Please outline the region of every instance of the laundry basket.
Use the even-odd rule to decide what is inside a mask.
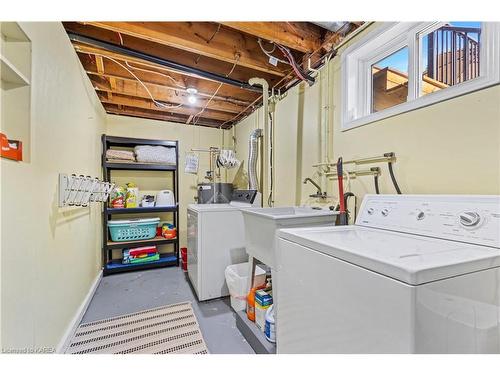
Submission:
[[[123,241],[144,240],[155,238],[156,233],[156,229],[160,221],[160,218],[149,218],[147,219],[112,220],[108,221],[108,226],[112,241],[117,242]]]
[[[230,295],[230,299],[231,307],[236,311],[241,311],[246,309],[246,298],[248,291],[247,291],[249,262],[231,265],[229,265],[225,270],[225,275]],[[266,271],[257,265],[256,267],[254,281],[254,286],[263,285],[266,281]]]

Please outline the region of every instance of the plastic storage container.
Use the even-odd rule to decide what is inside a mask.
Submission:
[[[248,270],[249,266],[248,262],[238,264],[230,265],[226,268],[225,273],[226,282],[229,288],[231,307],[236,311],[243,311],[246,307],[248,276]],[[266,271],[257,265],[255,271],[254,286],[264,285],[266,281]]]
[[[118,242],[122,241],[145,240],[154,238],[156,234],[156,228],[160,221],[160,218],[150,218],[148,219],[140,219],[118,220],[112,220],[108,221],[108,226],[112,241]]]

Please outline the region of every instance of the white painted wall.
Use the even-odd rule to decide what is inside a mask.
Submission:
[[[101,264],[101,252],[100,207],[97,203],[90,208],[72,208],[58,209],[57,204],[58,173],[80,173],[93,176],[101,176],[100,157],[100,135],[105,129],[105,114],[64,30],[61,23],[20,23],[32,43],[31,153],[31,160],[27,162],[16,162],[0,159],[1,175],[1,332],[3,349],[56,348],[99,272]]]

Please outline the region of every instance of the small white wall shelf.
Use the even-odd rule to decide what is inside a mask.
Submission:
[[[4,133],[9,139],[18,140],[22,142],[23,146],[23,161],[30,162],[31,158],[31,70],[32,63],[31,46],[31,41],[18,23],[14,22],[0,22],[0,89],[1,111],[0,132]]]
[[[30,83],[29,79],[17,69],[15,65],[11,62],[4,56],[0,54],[0,62],[1,64],[0,69],[2,88],[7,89],[29,85]]]

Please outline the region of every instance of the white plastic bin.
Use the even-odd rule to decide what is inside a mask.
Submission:
[[[248,275],[249,264],[247,263],[242,263],[228,266],[225,271],[225,276],[230,295],[231,307],[236,311],[240,311],[245,310],[247,293]],[[255,272],[254,286],[263,285],[266,281],[266,271],[257,264]]]

